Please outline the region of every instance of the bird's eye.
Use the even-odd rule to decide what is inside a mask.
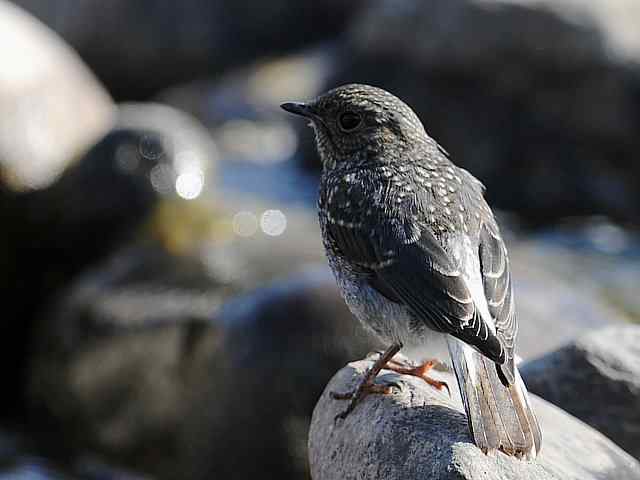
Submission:
[[[339,117],[338,122],[341,129],[346,132],[349,132],[354,130],[361,124],[362,118],[359,114],[352,112],[343,112]]]

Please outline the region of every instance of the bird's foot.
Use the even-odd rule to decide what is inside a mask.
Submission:
[[[430,385],[440,390],[446,389],[449,396],[451,396],[451,392],[447,383],[442,381],[436,380],[428,376],[428,372],[439,362],[436,360],[428,360],[419,365],[415,366],[407,363],[399,362],[395,360],[390,360],[384,368],[400,374],[414,376],[420,378]]]
[[[375,384],[374,381],[379,372],[383,369],[400,349],[401,345],[395,344],[390,347],[377,359],[369,370],[368,369],[354,390],[342,393],[338,392],[329,392],[332,398],[338,400],[350,400],[347,408],[335,417],[335,422],[339,419],[344,420],[354,409],[359,402],[370,393],[385,394],[391,394],[393,385],[400,387],[396,384],[384,384],[386,385]]]
[[[392,386],[400,387],[396,384],[380,384],[372,383],[372,381],[365,380],[358,385],[358,387],[348,392],[330,392],[331,398],[338,400],[349,400],[349,403],[346,409],[341,412],[335,417],[335,421],[339,420],[343,420],[353,411],[357,404],[369,394],[378,394],[387,395],[393,392]]]

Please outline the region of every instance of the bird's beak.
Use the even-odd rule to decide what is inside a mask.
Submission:
[[[313,117],[314,113],[308,104],[297,102],[287,102],[282,104],[281,103],[281,108],[288,112],[305,117],[309,118]]]

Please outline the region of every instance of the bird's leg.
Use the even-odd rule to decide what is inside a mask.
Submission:
[[[437,361],[435,360],[428,360],[417,366],[408,365],[394,360],[390,360],[385,368],[385,369],[393,371],[400,374],[414,376],[420,378],[430,385],[441,391],[445,387],[450,397],[451,395],[450,388],[446,382],[436,380],[428,376],[428,372],[436,365]]]
[[[373,383],[377,375],[400,350],[403,346],[398,343],[391,345],[374,363],[371,368],[367,371],[354,390],[342,393],[330,392],[331,398],[342,400],[350,400],[346,409],[335,417],[335,420],[344,419],[351,413],[359,401],[363,399],[368,393],[376,393],[387,394],[391,393],[391,387],[388,385],[378,385]]]

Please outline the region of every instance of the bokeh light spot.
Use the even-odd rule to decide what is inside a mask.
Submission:
[[[172,179],[174,175],[172,168],[169,165],[161,164],[153,167],[149,174],[150,180],[154,190],[160,194],[165,195],[171,193],[173,185],[172,184]]]
[[[287,224],[287,220],[285,214],[281,210],[271,209],[265,211],[262,215],[260,221],[260,227],[265,234],[272,236],[279,236],[286,230]]]
[[[243,237],[249,237],[255,234],[258,228],[258,223],[256,215],[251,212],[246,211],[242,211],[234,215],[232,225],[233,223],[233,230],[236,235]]]
[[[160,137],[156,135],[144,135],[139,143],[139,150],[141,155],[145,158],[152,160],[158,160],[163,156],[164,152],[162,141]]]
[[[202,192],[204,185],[204,177],[202,173],[198,172],[187,172],[179,175],[176,180],[175,188],[178,195],[183,198],[189,200],[197,198]]]

